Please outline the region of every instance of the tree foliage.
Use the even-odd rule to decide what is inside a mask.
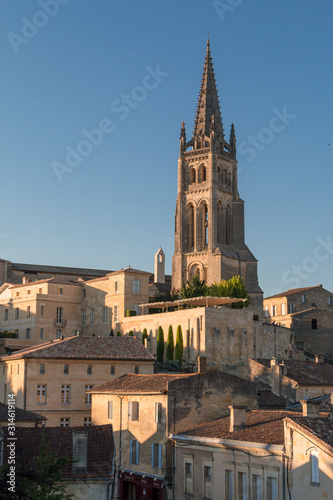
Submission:
[[[243,279],[239,276],[234,276],[229,280],[223,280],[218,283],[216,282],[209,287],[209,295],[212,296],[222,297],[239,298],[247,299],[245,303],[245,307],[249,306],[250,300],[247,289],[245,287]],[[232,308],[243,308],[244,304],[241,302],[239,303],[232,304]]]
[[[163,330],[161,326],[159,326],[157,336],[157,362],[163,362],[164,354],[164,335]]]
[[[180,294],[183,299],[195,297],[199,297],[206,296],[207,294],[208,288],[206,284],[205,280],[200,280],[199,275],[195,274],[191,282],[187,281],[185,285],[184,284],[182,285]]]
[[[129,332],[129,336],[133,337],[134,335],[134,334],[133,330],[130,330]]]
[[[170,361],[172,361],[174,358],[174,345],[173,332],[172,325],[170,325],[168,331],[167,345],[166,352],[166,359]]]
[[[181,324],[177,326],[176,337],[175,356],[175,360],[179,361],[180,364],[182,364],[183,356],[183,340]]]
[[[142,344],[145,345],[145,339],[149,338],[148,337],[147,330],[148,329],[144,328],[142,336]]]

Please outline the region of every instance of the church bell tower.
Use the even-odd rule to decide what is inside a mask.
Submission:
[[[205,60],[192,139],[187,143],[184,121],[181,126],[180,143],[180,156],[178,162],[178,190],[175,219],[175,249],[172,266],[172,287],[179,290],[182,283],[192,279],[196,273],[209,284],[240,275],[242,277],[254,303],[262,304],[262,292],[258,284],[257,271],[257,261],[244,242],[244,202],[240,197],[238,191],[235,129],[232,123],[228,143],[225,138],[218,95],[212,61],[209,41],[208,39]]]

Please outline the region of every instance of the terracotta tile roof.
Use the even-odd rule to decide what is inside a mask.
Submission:
[[[47,418],[41,415],[16,407],[15,408],[15,421],[42,421],[47,420]],[[0,421],[8,421],[8,405],[0,402]]]
[[[297,293],[298,293],[316,288],[320,287],[321,288],[322,288],[321,285],[315,285],[317,286],[299,288],[291,289],[289,289],[285,292],[284,292],[264,298],[264,300],[269,299],[283,297],[293,295]]]
[[[24,349],[10,355],[1,356],[0,361],[26,358],[55,359],[82,359],[127,360],[150,361],[155,361],[155,359],[143,345],[140,340],[134,337],[88,337],[77,336],[68,338],[61,339],[31,347]]]
[[[150,272],[139,270],[134,268],[128,267],[129,268],[125,268],[118,271],[115,271],[107,273],[108,277],[110,275],[112,275],[112,276],[124,273],[130,274],[134,273],[149,275],[150,277],[151,273]]]
[[[326,363],[317,363],[313,361],[285,360],[284,364],[287,370],[286,377],[291,379],[302,385],[322,385],[327,386],[333,385],[333,365]],[[270,369],[270,359],[257,359],[252,361],[254,361]]]
[[[295,416],[289,416],[287,421],[292,422],[307,434],[313,436],[323,443],[327,446],[332,454],[333,449],[333,421],[329,418],[318,418],[302,417],[297,415]]]
[[[313,398],[308,398],[307,401],[313,402],[317,404],[319,408],[319,412],[324,413],[330,413],[331,411],[331,394],[327,394]],[[299,402],[293,403],[291,402],[286,409],[295,412],[302,413],[303,409],[303,405]]]
[[[196,376],[199,374],[149,374],[145,375],[135,374],[126,374],[116,379],[108,382],[96,387],[89,392],[96,393],[162,393],[167,391],[169,382],[190,377]]]
[[[246,428],[232,432],[229,431],[230,421],[230,416],[226,417],[210,422],[204,423],[194,428],[182,432],[183,435],[197,437],[222,439],[269,444],[283,445],[284,441],[284,429],[283,418],[294,416],[290,412],[277,410],[273,411],[255,410],[246,412]]]
[[[287,404],[289,401],[284,396],[278,395],[277,395],[270,390],[266,389],[267,390],[259,390],[258,393],[257,398],[258,404],[260,408],[286,408]]]
[[[49,427],[43,428],[17,427],[15,431],[16,443],[16,472],[22,472],[27,473],[36,472],[36,458],[40,449],[40,444],[43,437],[45,441],[50,447],[50,452],[60,457],[66,457],[73,460],[73,432],[87,434],[87,470],[81,473],[75,473],[72,468],[76,465],[71,463],[64,468],[61,473],[62,477],[67,478],[76,478],[82,476],[85,478],[111,478],[114,447],[112,425],[103,425],[101,426],[67,427]],[[9,450],[6,445],[8,437],[8,428],[2,427],[6,437],[4,449],[4,463],[6,463],[8,458],[7,454]]]

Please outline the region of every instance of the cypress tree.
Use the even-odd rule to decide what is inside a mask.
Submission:
[[[163,362],[164,352],[164,337],[163,330],[161,326],[159,326],[157,336],[157,362]]]
[[[148,338],[147,330],[148,329],[144,328],[142,336],[142,344],[145,345],[145,339]]]
[[[172,360],[174,359],[174,345],[173,332],[172,325],[169,326],[167,342],[166,355],[166,359],[171,361]]]
[[[180,325],[177,326],[176,339],[175,354],[175,358],[178,362],[179,360],[180,365],[182,364],[183,356],[183,341],[182,330]]]
[[[129,332],[129,336],[133,336],[132,337],[134,336],[134,332],[132,330]]]

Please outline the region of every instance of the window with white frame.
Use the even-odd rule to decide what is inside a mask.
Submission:
[[[57,307],[56,316],[56,322],[58,323],[62,323],[63,319],[63,308],[61,307]]]
[[[132,293],[135,294],[141,294],[141,280],[132,280]]]
[[[152,468],[155,468],[162,469],[162,444],[158,443],[152,443],[151,448],[151,464]]]
[[[139,454],[140,444],[138,440],[133,440],[135,439],[131,440],[130,441],[130,463],[133,464],[139,464]]]
[[[91,402],[92,394],[87,391],[89,391],[93,389],[93,385],[86,385],[85,388],[85,404],[87,405],[91,405]]]
[[[184,488],[185,494],[192,495],[193,495],[193,457],[184,457]]]
[[[82,325],[84,326],[86,323],[86,310],[82,310]]]
[[[212,485],[212,462],[208,461],[204,461],[203,466],[203,496],[205,500],[213,500]]]
[[[84,426],[88,426],[92,425],[91,418],[89,417],[84,417]]]
[[[255,474],[253,474],[252,477],[252,495],[251,499],[254,500],[262,500],[262,479],[261,475]]]
[[[113,401],[108,401],[108,419],[111,420],[113,419]]]
[[[69,427],[70,425],[70,418],[66,417],[68,418],[60,418],[60,427]]]
[[[225,499],[228,500],[234,500],[234,496],[233,493],[234,489],[233,482],[233,471],[231,470],[227,470],[226,468],[225,473]]]
[[[247,489],[247,474],[244,472],[238,472],[238,500],[248,500]]]
[[[161,422],[162,408],[162,403],[158,402],[155,402],[155,423],[159,423]]]
[[[104,308],[103,306],[102,319],[103,324],[106,324],[107,322],[107,307],[105,306]]]
[[[128,420],[131,421],[138,421],[139,419],[139,402],[137,401],[129,401],[128,404]]]
[[[117,322],[119,321],[119,307],[118,305],[114,305],[114,321]]]
[[[267,483],[267,500],[276,500],[278,499],[277,492],[277,478],[268,476],[266,481]]]
[[[20,313],[19,308],[16,308],[15,313],[15,319],[18,320],[19,320],[19,315],[20,317],[19,311]]]
[[[271,307],[271,316],[276,316],[276,307],[277,306],[273,305]]]
[[[46,404],[47,386],[48,385],[44,385],[38,384],[37,387],[37,392],[36,396],[37,396],[36,400],[37,404]]]
[[[314,484],[319,484],[319,459],[318,452],[316,451],[311,451],[310,457],[311,473],[311,483]]]
[[[61,404],[70,404],[70,392],[71,386],[69,385],[62,385],[61,388]]]
[[[91,309],[91,325],[94,325],[95,323],[95,309]]]

